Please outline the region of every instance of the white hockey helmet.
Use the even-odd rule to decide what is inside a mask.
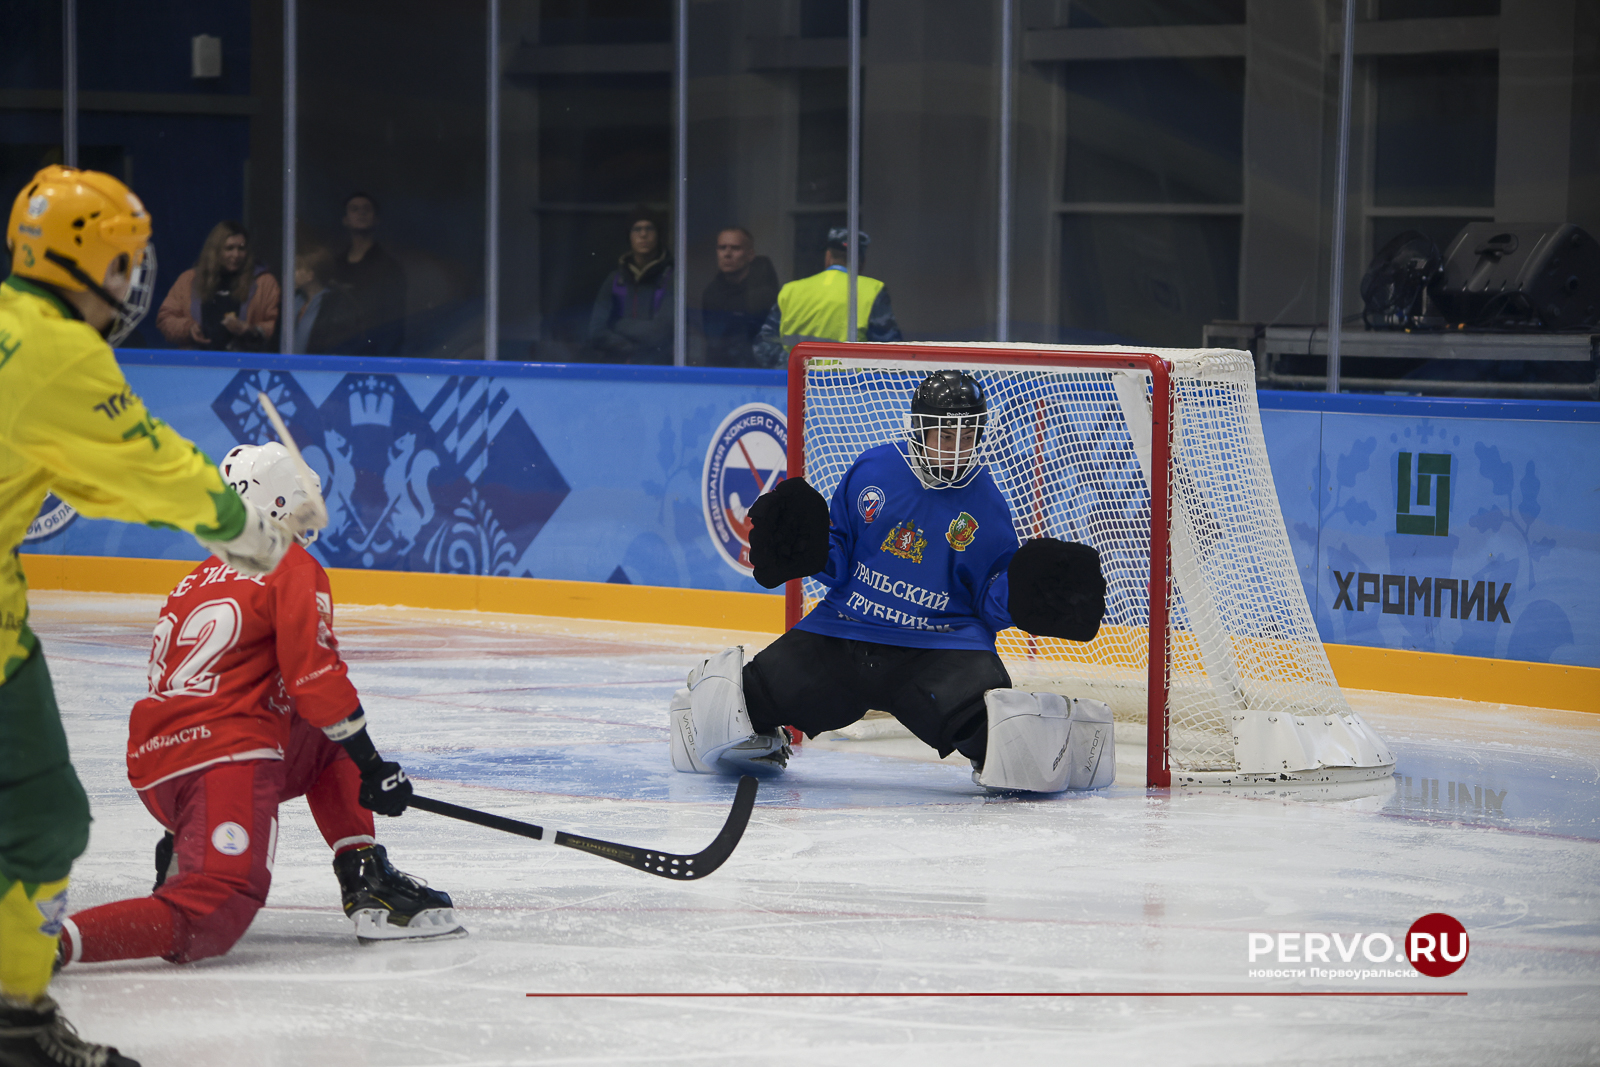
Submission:
[[[270,442],[261,445],[243,444],[236,446],[227,453],[219,465],[223,477],[245,500],[281,520],[310,498],[297,477],[299,466],[282,443]],[[296,536],[300,544],[307,545],[316,540],[317,530]],[[320,479],[314,471],[309,471],[314,490],[320,494]]]

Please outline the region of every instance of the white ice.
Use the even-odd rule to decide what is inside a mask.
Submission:
[[[301,800],[285,805],[270,902],[227,957],[179,967],[157,960],[69,967],[52,988],[82,1033],[154,1065],[489,1065],[687,1062],[754,1064],[1223,1064],[1579,1064],[1600,1059],[1600,716],[1353,692],[1352,701],[1397,751],[1398,775],[1362,798],[1144,790],[1140,750],[1120,749],[1118,784],[1103,793],[1029,800],[984,797],[964,770],[910,740],[808,742],[783,776],[764,781],[750,828],[729,863],[702,883],[669,882],[597,858],[413,811],[378,828],[397,865],[451,893],[471,935],[463,940],[359,948],[341,910],[329,854]],[[379,748],[403,762],[426,795],[607,840],[695,853],[712,839],[733,796],[733,780],[674,774],[668,759],[664,708],[696,657],[759,635],[475,614],[343,607],[338,627]],[[144,690],[146,646],[158,599],[43,592],[31,598],[78,767],[96,814],[92,843],[73,871],[73,909],[148,892],[159,829],[125,782],[126,711]],[[1402,935],[1415,918],[1438,910],[1457,917],[1472,937],[1468,961],[1450,978],[1335,979],[1250,977],[1249,932]],[[1305,992],[1364,996],[1240,996]]]

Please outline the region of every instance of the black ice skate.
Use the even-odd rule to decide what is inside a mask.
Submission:
[[[7,1067],[140,1067],[138,1062],[120,1054],[116,1048],[87,1042],[80,1038],[70,1023],[61,1016],[54,1001],[47,997],[25,1008],[0,999],[0,1065]]]
[[[358,941],[363,944],[397,940],[464,936],[466,932],[455,917],[451,899],[447,894],[430,888],[422,881],[395,869],[388,861],[384,845],[373,845],[352,850],[335,857],[333,865],[341,887],[344,911],[355,922]]]

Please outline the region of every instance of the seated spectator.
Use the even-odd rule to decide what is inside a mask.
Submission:
[[[662,228],[653,212],[642,208],[630,214],[630,251],[620,257],[618,267],[609,275],[599,289],[591,314],[587,355],[594,360],[604,362],[666,364],[673,363],[673,266],[670,255],[663,249]]]
[[[742,227],[729,227],[717,235],[716,252],[718,272],[703,293],[701,308],[702,330],[706,340],[705,364],[720,367],[758,367],[752,348],[766,316],[777,300],[779,285],[778,276],[770,259],[755,254],[753,235]]]
[[[218,350],[266,350],[274,337],[280,311],[281,292],[278,280],[254,260],[246,230],[236,221],[223,221],[216,224],[204,244],[195,265],[177,278],[157,314],[157,327],[169,343],[178,347]]]
[[[356,355],[400,355],[404,344],[407,297],[407,281],[404,269],[396,258],[376,243],[377,209],[375,201],[369,194],[358,192],[347,198],[342,223],[349,234],[349,243],[343,254],[335,258],[330,280],[343,287],[351,298],[362,335]]]
[[[334,257],[324,246],[313,245],[297,253],[295,260],[295,329],[294,352],[308,354],[361,354],[363,339],[353,301],[344,289],[331,281]]]

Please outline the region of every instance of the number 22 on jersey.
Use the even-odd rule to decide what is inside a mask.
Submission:
[[[158,699],[182,696],[208,696],[216,694],[219,678],[214,669],[220,658],[238,642],[242,628],[242,612],[237,602],[230,598],[218,598],[203,603],[189,613],[180,626],[177,615],[166,613],[159,619],[153,634],[148,678],[150,695]]]

